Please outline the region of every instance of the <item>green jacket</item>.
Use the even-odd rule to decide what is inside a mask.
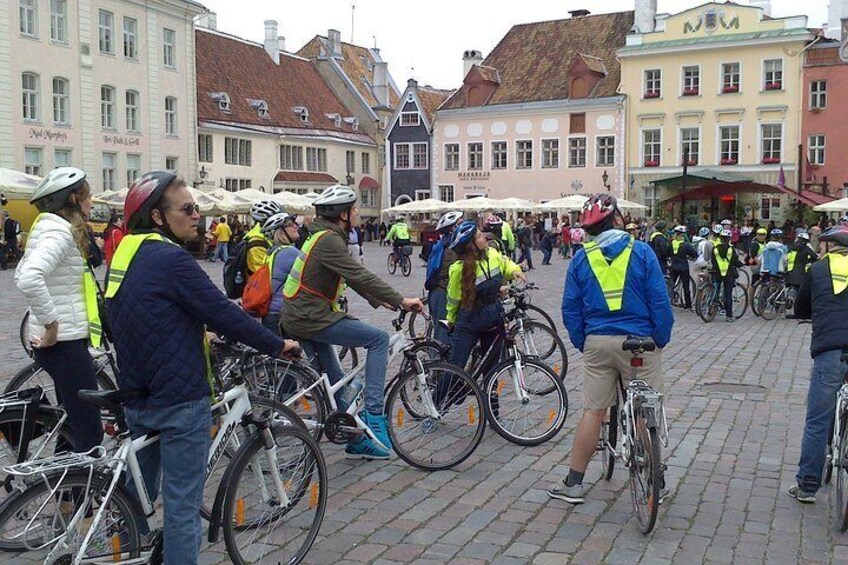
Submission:
[[[302,278],[303,284],[325,296],[334,296],[341,281],[365,298],[375,308],[385,303],[398,308],[402,304],[403,296],[362,266],[349,254],[347,246],[347,234],[344,229],[319,217],[307,227],[311,237],[322,229],[331,231],[316,243],[304,267]],[[303,290],[294,297],[286,300],[281,316],[281,324],[287,336],[307,339],[345,317],[352,317],[333,310],[331,303],[321,296]]]
[[[398,240],[409,240],[410,238],[409,234],[408,227],[405,222],[398,222],[393,224],[390,230],[387,235],[387,240],[391,242]]]
[[[516,247],[516,243],[514,233],[509,223],[505,221],[502,225],[502,238],[506,243],[508,252],[510,253],[514,251]]]

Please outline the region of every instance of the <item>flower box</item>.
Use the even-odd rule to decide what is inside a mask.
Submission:
[[[720,161],[720,165],[725,166],[732,165],[736,165],[738,160],[734,159],[721,159]]]
[[[763,163],[761,164],[777,164],[781,162],[780,158],[776,157],[769,157],[767,158],[763,158],[761,162]]]
[[[814,113],[818,113],[822,112],[822,108],[820,107],[812,107],[810,111]]]
[[[689,159],[686,163],[687,166],[697,166],[698,162],[697,159]]]
[[[683,90],[683,96],[695,96],[699,94],[699,89],[697,88],[689,88]]]
[[[780,82],[771,82],[765,84],[765,90],[769,91],[780,90],[782,89],[782,83]]]
[[[658,167],[659,165],[659,161],[655,160],[647,160],[643,163],[645,167]]]
[[[738,93],[739,91],[739,86],[737,85],[735,86],[724,86],[722,89],[722,93]]]
[[[648,91],[644,93],[643,98],[648,99],[655,99],[660,97],[660,92],[658,91]]]

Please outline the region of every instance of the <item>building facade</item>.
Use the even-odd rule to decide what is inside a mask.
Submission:
[[[673,15],[656,15],[656,0],[637,0],[635,29],[618,55],[621,61],[621,92],[627,96],[627,162],[630,176],[628,196],[649,206],[651,215],[672,214],[671,198],[677,195],[677,189],[666,189],[654,182],[682,175],[684,154],[688,159],[687,172],[712,178],[711,170],[721,170],[718,174],[761,185],[796,188],[803,98],[801,75],[804,48],[816,37],[807,27],[806,16],[771,18],[768,2],[756,2],[754,6],[713,2]],[[788,215],[787,195],[749,193],[712,200],[685,199],[686,219],[702,221],[711,215],[781,221]]]
[[[401,96],[397,109],[389,124],[386,134],[388,155],[388,182],[386,187],[391,205],[397,205],[414,200],[420,200],[431,196],[431,175],[430,166],[431,142],[436,110],[450,95],[451,91],[435,89],[429,86],[421,86],[413,79],[409,79],[407,88]]]
[[[362,217],[376,217],[379,212],[377,169],[379,154],[375,141],[361,129],[359,121],[326,84],[313,62],[285,51],[277,32],[277,22],[270,20],[265,22],[265,43],[259,44],[199,26],[196,32],[198,81],[197,96],[198,120],[198,186],[202,188],[220,187],[232,191],[251,188],[270,193],[289,191],[299,193],[320,192],[329,185],[340,183],[360,188]]]
[[[543,202],[570,195],[608,191],[619,196],[623,195],[625,174],[624,146],[625,98],[617,93],[620,71],[615,54],[633,25],[633,11],[590,16],[586,10],[578,10],[569,19],[514,26],[484,61],[478,50],[464,52],[465,78],[462,86],[438,109],[433,141],[431,195],[444,199],[459,199],[486,196],[492,198],[519,197]]]
[[[0,76],[10,95],[0,97],[0,166],[40,175],[57,166],[72,165],[86,170],[92,190],[117,190],[127,186],[144,171],[154,169],[171,169],[191,180],[196,167],[195,56],[193,19],[206,11],[202,5],[188,0],[153,0],[144,3],[116,0],[3,0],[0,6]]]

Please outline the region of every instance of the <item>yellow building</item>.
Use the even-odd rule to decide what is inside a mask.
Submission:
[[[673,15],[656,14],[656,0],[637,0],[634,32],[627,36],[626,46],[617,52],[621,62],[621,92],[627,95],[627,154],[629,173],[628,198],[640,200],[651,208],[651,215],[680,217],[681,186],[684,155],[688,155],[685,204],[687,220],[695,225],[711,218],[748,218],[781,222],[788,216],[789,199],[777,189],[782,169],[786,187],[795,190],[802,97],[801,66],[805,47],[817,37],[808,29],[806,16],[772,18],[767,0],[750,4],[710,3]]]

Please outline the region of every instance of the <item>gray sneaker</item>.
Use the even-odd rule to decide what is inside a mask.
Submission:
[[[566,486],[564,479],[562,483],[553,485],[547,492],[549,497],[565,501],[574,504],[581,504],[584,502],[583,491],[583,485]]]
[[[799,502],[807,504],[813,504],[816,502],[815,493],[811,493],[803,490],[800,486],[796,484],[788,489],[788,494],[793,497],[797,499]]]

